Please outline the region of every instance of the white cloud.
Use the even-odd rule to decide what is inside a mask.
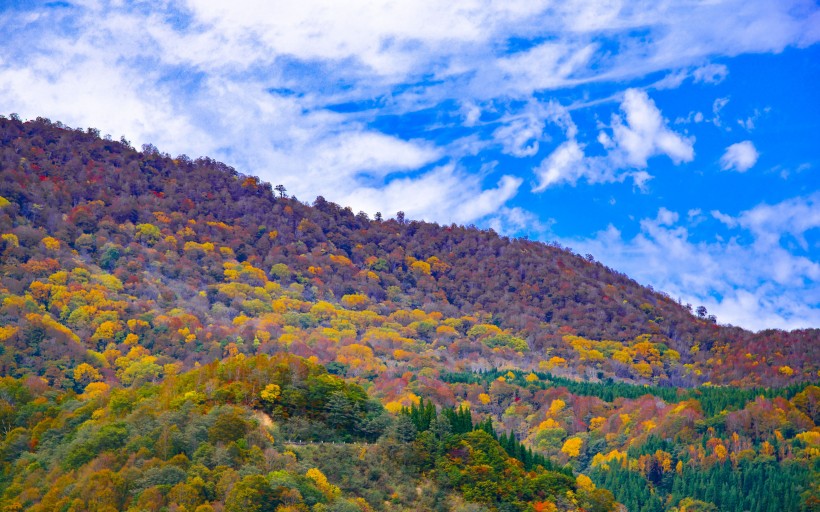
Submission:
[[[754,130],[759,119],[767,115],[771,111],[771,107],[765,107],[762,111],[758,109],[754,109],[753,113],[745,119],[738,119],[737,121],[739,125],[748,131]]]
[[[534,193],[545,190],[549,186],[563,182],[567,182],[574,185],[578,179],[588,174],[588,168],[586,164],[583,150],[576,140],[571,139],[558,146],[534,171],[538,179],[538,184],[533,189]]]
[[[493,137],[497,143],[501,144],[503,152],[519,158],[533,156],[538,152],[539,142],[542,138],[545,122],[544,123],[545,111],[535,103],[520,114],[501,121],[503,124],[493,132]]]
[[[721,110],[729,103],[729,99],[727,96],[722,98],[718,98],[714,100],[712,108],[713,113],[713,117],[711,121],[715,126],[720,127],[722,126],[722,120],[720,116]]]
[[[613,116],[613,141],[628,165],[635,167],[646,167],[648,158],[657,155],[668,155],[675,163],[688,162],[694,158],[693,140],[683,137],[669,129],[658,108],[645,92],[635,89],[627,89],[621,108],[625,115],[625,119],[618,116]]]
[[[25,117],[46,116],[74,126],[99,128],[102,133],[109,133],[115,136],[125,135],[131,140],[163,143],[164,149],[184,151],[190,141],[206,141],[212,139],[206,131],[192,124],[186,113],[174,113],[170,94],[162,87],[156,87],[156,76],[146,71],[133,69],[103,55],[73,54],[67,47],[52,55],[39,57],[28,67],[0,66],[0,107],[7,112],[16,112]]]
[[[808,21],[794,12],[792,1],[773,6],[762,2],[731,1],[684,7],[665,3],[648,4],[637,10],[618,2],[569,1],[557,6],[548,1],[516,2],[484,2],[477,0],[454,3],[424,1],[402,6],[387,0],[346,3],[338,8],[316,0],[273,9],[259,0],[240,0],[235,2],[189,1],[187,5],[199,26],[206,28],[235,50],[231,53],[256,55],[265,52],[293,56],[301,60],[353,61],[382,79],[397,80],[432,68],[439,77],[477,70],[473,91],[492,94],[502,88],[522,94],[600,78],[620,79],[699,63],[715,54],[733,55],[750,51],[778,51],[788,44],[809,44],[818,37]],[[499,43],[513,37],[521,38],[536,37],[544,32],[560,36],[510,56],[498,54]],[[714,82],[725,76],[725,66],[706,64],[696,69],[695,79]],[[614,54],[597,43],[602,35],[628,41]],[[649,30],[651,38],[639,34]]]
[[[361,210],[372,213],[377,211],[390,212],[394,209],[404,211],[408,218],[444,222],[467,223],[490,216],[499,212],[503,205],[516,194],[523,180],[509,175],[502,176],[495,188],[483,189],[480,177],[463,172],[451,164],[437,168],[417,178],[397,178],[382,187],[359,187],[349,193],[344,199],[344,204],[350,205],[356,210]],[[514,218],[520,217],[520,212],[514,212]]]
[[[597,45],[563,41],[543,43],[527,51],[500,58],[490,66],[484,67],[475,83],[476,90],[486,94],[488,84],[492,86],[492,94],[496,95],[501,92],[527,95],[534,91],[553,89],[569,85],[577,80],[575,76],[585,69],[597,49]]]
[[[701,82],[709,84],[716,84],[722,82],[728,75],[728,68],[722,64],[708,64],[695,69],[692,74],[695,82]]]
[[[464,118],[464,126],[471,127],[475,126],[478,122],[482,113],[481,108],[472,102],[466,102],[462,104],[462,114]]]
[[[727,147],[720,161],[722,170],[734,170],[740,172],[745,172],[756,164],[759,155],[753,143],[749,140],[733,144]]]
[[[658,224],[662,225],[671,226],[678,222],[679,214],[671,211],[663,207],[661,207],[658,213],[657,220]]]
[[[651,88],[660,90],[677,88],[691,77],[694,83],[704,83],[712,85],[720,83],[727,77],[729,72],[728,67],[722,64],[707,64],[698,67],[685,69],[674,70],[658,81],[652,84]]]
[[[674,124],[689,124],[693,123],[698,124],[704,121],[704,116],[702,112],[698,111],[691,111],[687,117],[679,117],[675,120]]]
[[[681,86],[689,76],[689,72],[686,70],[676,70],[669,73],[664,77],[651,85],[652,89],[660,90],[671,89],[675,89]]]
[[[820,326],[820,262],[785,248],[790,240],[797,240],[804,251],[808,250],[806,235],[820,230],[820,193],[798,197],[773,205],[763,204],[734,216],[712,210],[711,215],[732,230],[729,240],[695,241],[688,226],[679,224],[677,213],[661,208],[656,219],[642,219],[640,233],[629,239],[612,226],[590,239],[578,239],[561,241],[581,253],[591,253],[603,262],[643,283],[648,284],[686,302],[705,305],[720,321],[756,330],[767,328],[803,328]]]
[[[710,215],[714,218],[727,226],[727,227],[732,228],[736,227],[738,224],[737,220],[733,217],[729,215],[723,213],[718,210],[710,210]]]
[[[749,117],[745,119],[739,119],[738,122],[739,125],[748,131],[754,130],[755,126],[755,120],[753,117]]]
[[[549,231],[552,225],[556,221],[549,219],[545,222],[532,213],[519,207],[509,208],[503,207],[497,214],[490,217],[488,221],[489,227],[502,234],[515,236],[519,236],[523,233],[530,232],[541,235]]]
[[[357,2],[334,4],[313,0],[296,3],[278,3],[275,7],[263,0],[241,0],[226,2],[217,0],[191,1],[186,2],[198,24],[220,35],[231,44],[244,48],[254,46],[277,55],[290,55],[303,60],[319,60],[342,61],[354,59],[371,71],[382,76],[401,76],[413,71],[415,67],[424,64],[426,52],[445,44],[457,47],[461,43],[477,42],[487,37],[481,32],[492,12],[479,12],[475,6],[425,1],[409,4],[398,4],[389,1]],[[416,45],[408,44],[416,40]]]
[[[329,189],[342,186],[341,181],[351,179],[360,173],[382,178],[396,171],[416,169],[439,158],[439,151],[425,144],[417,144],[392,137],[377,132],[367,131],[343,133],[327,141],[316,140],[312,156],[303,164],[308,176],[323,177],[323,185]]]
[[[196,72],[242,75],[264,73],[269,80],[288,86],[310,77],[310,83],[320,87],[319,96],[307,99],[321,102],[325,94],[361,98],[392,91],[395,86],[428,77],[438,81],[436,85],[403,93],[406,98],[427,96],[434,102],[443,95],[461,100],[466,93],[484,99],[507,95],[527,98],[532,92],[596,81],[622,80],[656,71],[691,69],[695,79],[714,83],[727,73],[723,64],[702,64],[712,56],[781,50],[788,45],[808,45],[820,39],[820,33],[812,23],[818,11],[795,0],[776,2],[731,0],[684,6],[666,2],[649,3],[637,10],[621,2],[567,1],[558,6],[547,0],[508,2],[469,0],[447,3],[425,0],[404,5],[388,0],[336,3],[312,0],[289,4],[250,0],[223,1],[213,0],[166,1],[159,3],[87,3],[40,12],[39,23],[24,24],[29,14],[8,15],[7,25],[20,35],[28,30],[35,36],[27,39],[43,50],[58,34],[63,18],[71,18],[70,30],[86,41],[115,58],[146,59]],[[547,40],[519,51],[508,51],[507,41],[537,39],[547,35]],[[617,52],[602,41],[617,43]]]
[[[620,107],[624,116],[612,115],[612,136],[603,131],[599,133],[597,140],[608,152],[603,156],[589,157],[584,155],[584,145],[576,141],[577,130],[567,111],[554,105],[552,119],[565,129],[568,140],[562,143],[533,170],[538,180],[532,191],[539,192],[550,186],[565,182],[573,185],[583,177],[590,183],[600,183],[622,181],[630,177],[641,190],[652,176],[644,170],[648,165],[648,159],[654,156],[666,155],[676,164],[692,161],[694,157],[694,139],[683,136],[669,129],[668,124],[655,104],[645,91],[634,89],[627,89]]]
[[[762,204],[741,214],[738,219],[739,224],[752,232],[763,249],[777,245],[785,235],[789,235],[795,239],[803,250],[808,250],[808,243],[805,238],[805,233],[809,231],[820,227],[820,191],[809,196],[787,200],[774,205]]]

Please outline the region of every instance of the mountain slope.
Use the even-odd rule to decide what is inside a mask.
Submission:
[[[103,488],[113,509],[224,506],[239,493],[252,502],[274,492],[279,507],[350,510],[421,510],[462,507],[466,510],[612,510],[611,492],[631,510],[685,510],[712,505],[724,510],[810,510],[820,493],[812,484],[820,454],[820,388],[814,386],[820,365],[820,330],[750,332],[718,324],[600,264],[554,245],[504,238],[489,230],[394,219],[372,219],[317,197],[311,206],[213,160],[165,156],[149,145],[139,152],[125,144],[40,119],[25,123],[0,117],[0,424],[2,428],[0,506],[50,509],[87,507],[87,494]],[[268,389],[254,369],[235,369],[284,359],[287,368],[313,367],[290,388],[270,376]],[[223,412],[244,435],[211,438],[188,430],[192,424],[209,430]],[[313,466],[343,492],[318,495],[323,479],[304,480]],[[145,442],[161,435],[178,440],[160,449]],[[298,391],[311,374],[323,375],[311,392]],[[366,444],[333,448],[320,443],[345,440]],[[384,475],[392,454],[404,469]],[[332,464],[332,453],[354,454],[354,459]],[[717,491],[730,480],[743,494]],[[311,441],[307,446],[280,444],[282,439]],[[468,428],[452,415],[467,410]],[[423,489],[433,500],[419,500],[412,489]],[[218,459],[204,458],[200,449],[219,452]],[[191,389],[192,379],[204,390],[201,397]],[[79,475],[83,485],[64,485]]]
[[[345,295],[361,294],[382,313],[417,308],[452,318],[467,316],[508,330],[526,341],[529,351],[520,364],[536,367],[539,357],[549,354],[568,360],[571,372],[595,376],[599,371],[621,378],[690,385],[705,381],[746,384],[780,384],[817,377],[819,330],[751,333],[696,317],[669,297],[638,285],[623,275],[559,247],[501,237],[491,231],[411,221],[373,221],[319,198],[309,207],[292,198],[275,197],[270,186],[211,160],[172,159],[156,152],[138,153],[121,143],[53,125],[43,120],[26,124],[3,119],[1,131],[3,177],[0,194],[8,200],[4,230],[18,234],[22,246],[7,253],[6,286],[17,293],[28,287],[35,274],[21,267],[39,258],[38,238],[47,233],[61,242],[60,255],[75,250],[81,260],[109,271],[124,282],[124,292],[150,290],[168,303],[186,307],[199,292],[206,289],[210,306],[216,297],[213,286],[225,279],[223,264],[229,261],[252,265],[280,284],[296,283],[304,288],[304,299],[336,302]],[[627,354],[613,360],[616,345],[595,343],[606,340],[634,346],[640,336],[677,352],[690,371],[631,369]],[[242,309],[225,301],[225,316],[236,316]],[[287,266],[281,278],[270,271],[276,265]],[[214,250],[195,248],[202,243],[214,244]],[[111,259],[113,254],[128,254],[122,261]],[[588,341],[565,339],[567,335],[579,336]]]

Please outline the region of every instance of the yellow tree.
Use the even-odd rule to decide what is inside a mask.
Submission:
[[[561,451],[569,457],[579,457],[581,448],[583,445],[583,439],[576,437],[571,437],[565,441],[561,449]]]
[[[74,381],[84,387],[93,382],[97,382],[102,380],[102,376],[97,369],[87,363],[82,363],[74,369],[73,373]]]
[[[273,406],[281,394],[281,388],[276,384],[271,383],[266,385],[264,389],[260,392],[260,396],[263,402],[269,406]]]

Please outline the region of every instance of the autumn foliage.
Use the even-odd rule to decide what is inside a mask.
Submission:
[[[504,238],[490,230],[395,219],[377,220],[318,198],[309,205],[209,158],[170,157],[147,145],[143,150],[43,119],[26,123],[0,117],[0,455],[0,506],[10,510],[86,510],[94,505],[99,510],[405,510],[468,507],[467,502],[501,510],[612,510],[616,500],[641,510],[769,510],[785,503],[792,511],[819,501],[815,469],[820,456],[820,390],[820,330],[750,332],[701,318],[669,297],[558,245]],[[401,413],[425,402],[441,423],[408,426]],[[471,431],[453,432],[447,411],[469,410]],[[719,482],[737,482],[739,493],[719,492]],[[422,502],[415,489],[425,487],[433,498]],[[332,462],[330,449],[344,460]]]

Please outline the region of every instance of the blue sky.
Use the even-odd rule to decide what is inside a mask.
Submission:
[[[0,113],[47,118],[129,139],[136,147],[149,142],[168,154],[208,155],[287,189],[301,200],[312,202],[317,195],[371,214],[405,211],[409,218],[491,227],[504,234],[561,243],[688,303],[705,306],[719,321],[754,329],[820,327],[820,93],[820,7],[812,0],[627,1],[623,0],[321,1],[284,2],[263,0],[135,1],[0,1]]]

